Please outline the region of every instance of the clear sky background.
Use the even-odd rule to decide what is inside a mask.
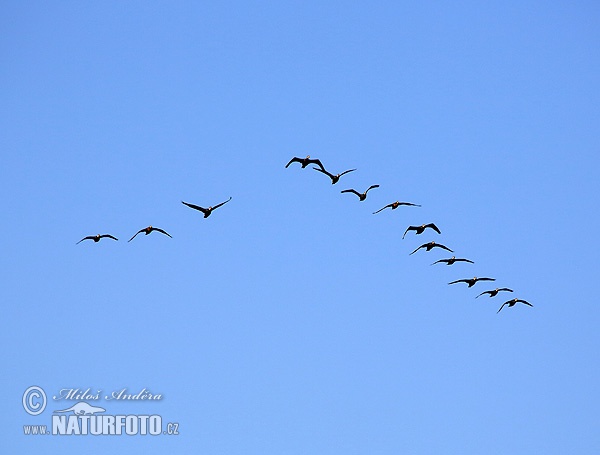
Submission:
[[[600,5],[596,2],[330,2],[326,1],[114,2],[22,2],[3,2],[0,17],[0,192],[2,196],[0,357],[2,402],[0,447],[3,453],[386,454],[533,454],[594,454],[600,451],[598,252],[600,141]],[[148,390],[165,395],[160,403],[104,403],[108,413],[157,414],[180,424],[180,436],[48,437],[23,436],[23,424],[49,424],[51,412],[71,403],[50,403],[42,416],[30,417],[20,404],[24,390],[38,384],[50,395],[63,388]],[[357,168],[334,185],[323,175],[297,164],[284,168],[291,156],[316,156],[334,173]],[[476,264],[432,265],[432,261],[451,256],[443,251],[408,253],[430,240],[441,242]],[[435,222],[442,232],[402,237],[407,225]],[[212,206],[233,197],[207,219],[179,201]],[[151,224],[167,230],[174,238],[155,233],[126,242],[136,231]],[[448,281],[476,276],[496,277],[496,283],[447,285]],[[415,202],[423,206],[371,213],[395,200]],[[511,287],[515,293],[474,299],[479,292],[499,286]],[[83,236],[111,232],[120,239],[76,244]],[[535,307],[520,305],[496,313],[502,302],[513,297],[529,300]],[[377,183],[365,202],[339,191],[352,187],[361,191]]]

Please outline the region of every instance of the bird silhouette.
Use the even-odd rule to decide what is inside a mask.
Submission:
[[[350,189],[342,190],[341,193],[352,193],[356,194],[359,198],[359,201],[363,201],[366,199],[368,191],[372,189],[377,188],[380,186],[378,185],[371,185],[364,193],[360,193],[353,189]]]
[[[419,226],[409,226],[406,230],[402,238],[404,239],[405,235],[410,231],[416,231],[416,235],[421,234],[426,230],[424,229],[430,228],[437,232],[439,234],[441,234],[441,232],[437,226],[433,223],[428,223],[430,224],[423,224]]]
[[[285,167],[286,168],[291,164],[294,162],[297,162],[301,164],[303,169],[304,168],[306,167],[310,164],[314,164],[318,165],[321,169],[325,170],[324,167],[319,159],[311,159],[309,154],[308,156],[307,154],[306,158],[293,157],[287,164]]]
[[[495,281],[495,279],[493,278],[481,277],[482,278],[476,277],[473,278],[456,280],[447,284],[449,284],[449,285],[463,282],[468,284],[468,287],[472,287],[476,282],[481,281]]]
[[[394,202],[389,204],[385,206],[373,213],[374,214],[378,213],[387,208],[392,208],[390,209],[394,210],[400,206],[412,206],[421,207],[421,205],[405,202],[396,201]]]
[[[119,240],[115,237],[109,234],[104,234],[102,235],[98,234],[93,236],[92,235],[88,236],[85,237],[76,243],[77,244],[78,244],[85,240],[92,240],[97,243],[98,242],[103,238],[110,238],[117,241]]]
[[[480,297],[481,295],[488,294],[490,298],[496,296],[499,292],[504,291],[509,292],[513,292],[513,290],[508,288],[495,288],[497,289],[485,291],[479,294],[476,298]]]
[[[454,251],[445,246],[437,243],[433,241],[424,244],[415,249],[412,253],[408,254],[410,255],[414,254],[417,251],[422,248],[426,248],[426,251],[429,251],[435,247],[438,247],[446,250],[450,252]]]
[[[322,173],[326,175],[331,179],[333,185],[339,181],[340,177],[348,173],[355,171],[357,169],[351,169],[338,174],[332,174],[326,170],[313,167],[313,169]]]
[[[204,219],[211,215],[212,211],[220,207],[228,202],[233,198],[231,196],[229,199],[225,201],[214,206],[211,206],[207,208],[200,207],[200,206],[189,203],[182,201],[181,202],[185,205],[193,209],[201,211],[204,215]]]
[[[139,234],[143,232],[147,235],[154,231],[157,231],[172,238],[172,236],[162,229],[151,226],[147,227],[139,230],[132,238],[127,241],[130,242]]]
[[[503,303],[502,305],[497,312],[498,313],[500,312],[505,305],[507,305],[510,307],[514,306],[516,303],[520,302],[526,305],[533,307],[533,305],[526,301],[521,299],[515,298],[516,299],[509,300]]]
[[[450,257],[452,258],[446,259],[441,259],[431,264],[432,265],[434,265],[441,262],[445,262],[447,266],[453,265],[456,262],[463,262],[474,263],[474,262],[468,259],[461,258],[457,258],[454,256]]]

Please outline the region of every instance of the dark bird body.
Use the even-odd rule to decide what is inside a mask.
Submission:
[[[445,246],[437,243],[433,241],[424,244],[415,249],[412,253],[408,254],[411,255],[413,254],[417,251],[422,248],[426,248],[426,251],[429,251],[435,247],[441,248],[446,250],[450,252],[454,251]]]
[[[441,234],[441,232],[437,226],[433,223],[428,223],[430,224],[423,224],[419,226],[409,226],[406,230],[403,236],[403,240],[405,236],[409,231],[416,231],[417,235],[421,234],[426,230],[424,229],[430,228],[437,232],[439,234]]]
[[[475,297],[477,298],[482,295],[487,294],[489,294],[489,297],[493,297],[497,295],[499,292],[504,291],[509,292],[513,292],[513,290],[508,288],[495,288],[497,289],[485,291],[480,294],[477,296]]]
[[[396,201],[394,202],[389,204],[380,209],[372,213],[374,214],[378,213],[387,208],[391,208],[393,210],[397,209],[400,206],[410,206],[421,207],[421,205],[405,202]]]
[[[297,162],[301,164],[303,169],[304,168],[311,164],[315,164],[319,166],[322,170],[325,170],[324,167],[319,159],[311,159],[309,154],[308,156],[307,154],[306,158],[293,157],[287,164],[285,167],[286,168],[291,164],[294,162]]]
[[[457,258],[454,256],[450,257],[452,258],[446,259],[441,259],[431,264],[432,265],[442,262],[445,262],[447,266],[452,265],[456,262],[462,262],[475,263],[472,261],[467,259],[461,258]]]
[[[97,243],[98,242],[103,238],[110,238],[117,241],[119,240],[115,237],[109,234],[104,234],[102,235],[98,234],[94,236],[87,236],[82,239],[75,244],[78,244],[85,240],[92,240]]]
[[[504,302],[500,308],[497,313],[499,313],[505,305],[508,305],[510,307],[514,306],[516,303],[520,302],[526,305],[533,307],[533,305],[528,302],[524,300],[515,298],[516,299],[514,299]]]
[[[151,226],[147,227],[139,230],[132,238],[128,240],[128,242],[132,241],[138,234],[144,232],[146,236],[147,235],[154,231],[157,231],[171,238],[172,238],[172,236],[162,229]]]
[[[326,175],[331,179],[333,185],[339,181],[340,177],[348,173],[355,171],[357,169],[352,169],[336,174],[335,175],[330,173],[326,170],[313,167],[313,169],[322,173]]]
[[[372,189],[377,188],[380,186],[378,185],[371,185],[364,193],[360,193],[353,189],[350,189],[342,190],[341,193],[352,193],[356,194],[359,198],[359,201],[363,201],[367,198],[367,193]]]
[[[468,288],[474,286],[476,282],[481,281],[495,281],[495,279],[493,278],[481,277],[483,278],[473,277],[475,278],[466,279],[462,279],[458,280],[448,283],[449,285],[463,282],[468,284]]]
[[[207,208],[205,208],[192,204],[182,201],[181,202],[185,205],[193,209],[200,211],[204,214],[204,218],[206,218],[211,215],[212,211],[220,207],[228,202],[233,198],[231,196],[228,200],[218,204],[214,206],[211,206]]]

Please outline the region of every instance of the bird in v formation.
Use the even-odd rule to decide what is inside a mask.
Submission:
[[[76,244],[78,244],[84,241],[85,240],[92,240],[97,243],[98,242],[103,238],[110,238],[116,241],[118,241],[119,240],[115,237],[109,234],[96,234],[98,235],[93,235],[87,236],[78,241]]]
[[[185,205],[193,209],[200,211],[204,214],[204,218],[208,218],[211,215],[212,211],[222,206],[230,201],[231,201],[232,197],[229,198],[229,199],[214,206],[210,206],[207,208],[200,207],[200,206],[189,203],[182,201],[181,202]]]
[[[286,164],[285,168],[289,167],[292,163],[297,162],[304,168],[311,164],[319,165],[313,169],[329,177],[333,185],[337,183],[343,175],[356,171],[356,169],[350,169],[337,174],[333,174],[326,170],[321,161],[308,155],[304,158],[294,157]],[[231,201],[232,196],[228,200],[206,208],[188,202],[180,201],[186,206],[199,211],[203,213],[204,218],[208,218],[216,209]],[[429,223],[418,226],[409,225],[402,238],[410,231],[414,231],[418,235],[422,233],[429,228],[441,234],[440,229],[433,223]],[[472,277],[474,278],[455,280],[447,284],[455,284],[463,282],[470,288],[480,281],[495,281],[495,278],[481,277]],[[411,255],[423,248],[430,252],[433,248],[440,248],[452,252],[452,250],[444,245],[432,241],[421,245],[408,255]],[[342,193],[353,193],[358,196],[359,201],[364,201],[371,189],[379,188],[379,185],[372,185],[361,193],[352,188],[340,191]],[[149,226],[136,232],[127,242],[131,242],[140,232],[148,235],[154,231],[159,232],[171,238],[169,233],[160,228]],[[118,239],[111,234],[88,235],[75,243],[79,244],[86,240],[93,240],[96,244],[103,238],[110,238],[118,242]],[[394,210],[401,206],[409,206],[422,207],[417,204],[406,202],[395,201],[374,212],[376,214],[388,208]],[[452,257],[447,259],[440,259],[431,264],[444,263],[449,266],[457,262],[475,263],[469,259]],[[516,298],[504,302],[499,309],[498,314],[507,304],[510,308],[518,303],[522,303],[529,306],[534,306],[525,300]],[[514,292],[509,288],[497,288],[492,290],[485,291],[476,296],[476,298],[486,294],[493,298],[500,292]]]

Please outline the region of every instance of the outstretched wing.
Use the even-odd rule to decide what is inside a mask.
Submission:
[[[417,230],[417,227],[415,226],[409,226],[406,230],[402,238],[404,239],[407,232],[411,231],[412,230]]]
[[[117,241],[119,240],[115,237],[109,234],[103,234],[105,235],[100,235],[100,238],[110,238]]]
[[[95,236],[86,236],[76,243],[77,244],[81,243],[82,241],[90,239],[90,240],[94,239]]]
[[[359,197],[360,199],[361,194],[356,191],[357,190],[351,189],[345,189],[347,190],[342,190],[341,193],[353,193]]]
[[[433,223],[430,223],[425,226],[427,229],[427,227],[431,228],[439,234],[441,234],[441,232],[437,226]]]
[[[308,164],[317,164],[321,169],[326,170],[319,159],[308,159]]]
[[[200,211],[205,214],[210,211],[208,209],[201,207],[197,205],[181,201],[183,204],[193,209]]]
[[[495,279],[494,278],[490,278],[482,277],[483,278],[478,278],[474,281],[495,281]]]
[[[213,206],[212,210],[214,210],[220,207],[228,202],[233,198],[231,196],[229,199],[221,203],[214,206]]]
[[[357,170],[355,169],[349,169],[351,170],[347,170],[339,174],[340,177],[346,174]]]
[[[140,233],[145,231],[145,228],[144,228],[142,229],[141,229],[133,236],[127,241],[130,242]]]
[[[467,279],[458,279],[460,280],[456,280],[448,283],[449,285],[463,282],[467,283],[470,281]]]
[[[170,237],[171,239],[172,237],[172,236],[162,229],[158,228],[153,228],[153,230],[157,231]]]
[[[291,164],[294,162],[297,162],[302,163],[302,159],[297,157],[293,157],[287,164],[285,167],[286,168]]]
[[[378,213],[387,208],[389,208],[393,206],[393,204],[389,204],[387,205],[373,213],[374,214]]]
[[[481,293],[477,296],[475,297],[477,298],[481,296],[482,295],[486,294],[490,294],[490,297],[493,291],[485,291]]]
[[[449,248],[441,244],[437,244],[437,243],[432,246],[437,247],[439,247],[446,250],[450,252],[452,252],[454,251]]]
[[[509,304],[510,301],[506,301],[508,302],[503,303],[497,312],[498,313],[502,310],[505,305]]]
[[[470,260],[462,258],[458,258],[460,259],[455,259],[455,261],[466,262],[468,262],[474,264],[474,262]]]
[[[533,307],[533,305],[526,301],[521,299],[516,299],[516,302],[520,302],[529,306]]]
[[[398,202],[398,205],[405,206],[413,206],[420,207],[422,206],[417,204],[405,202]]]
[[[513,292],[513,290],[508,288],[499,288],[498,291],[502,291]]]
[[[417,251],[422,248],[426,247],[429,244],[426,244],[428,243],[424,244],[415,249],[412,253],[408,254],[410,255],[414,254]]]
[[[378,185],[372,185],[365,191],[365,195],[372,189],[377,188],[380,186]]]
[[[324,169],[313,167],[313,169],[322,173],[328,176],[329,178],[333,180],[334,177],[335,176]]]
[[[431,264],[429,265],[434,265],[441,262],[445,262],[448,263],[449,261],[449,259],[442,259],[438,260]]]

